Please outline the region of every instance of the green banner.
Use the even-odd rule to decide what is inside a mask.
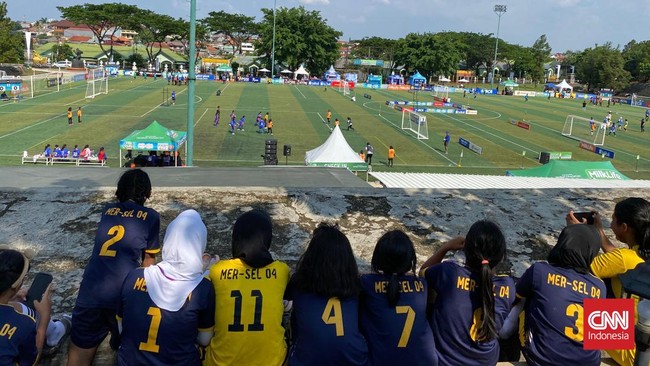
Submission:
[[[570,152],[549,152],[550,156],[550,160],[568,160],[572,159],[572,153]]]

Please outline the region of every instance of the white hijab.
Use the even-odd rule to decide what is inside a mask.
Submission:
[[[144,275],[149,296],[158,307],[170,311],[178,311],[183,305],[190,294],[203,279],[202,264],[202,255],[205,250],[207,241],[207,229],[200,216],[195,210],[190,209],[182,212],[167,227],[164,239],[162,253],[162,261],[155,265],[150,266],[144,269]]]

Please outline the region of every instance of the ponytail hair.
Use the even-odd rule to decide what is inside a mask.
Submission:
[[[411,270],[415,275],[416,262],[417,260],[413,243],[410,239],[403,231],[398,230],[394,230],[384,234],[378,241],[373,253],[371,264],[373,272],[381,273],[388,277],[387,298],[390,306],[395,307],[400,297],[399,284],[397,280],[398,275],[404,275]]]
[[[119,202],[125,202],[131,200],[140,205],[144,205],[145,201],[150,197],[152,188],[150,179],[147,173],[140,169],[131,169],[123,173],[118,182],[117,189],[115,194]]]
[[[483,316],[480,322],[478,332],[478,340],[483,342],[495,339],[497,335],[496,327],[494,317],[495,306],[492,277],[494,268],[505,259],[506,251],[506,245],[504,236],[497,224],[493,222],[485,220],[481,220],[473,224],[466,236],[464,250],[466,258],[466,266],[474,273],[479,275],[478,288],[477,290],[480,295],[480,300]]]
[[[650,202],[642,198],[636,197],[629,197],[617,203],[614,210],[614,215],[618,224],[624,223],[633,229],[635,244],[639,246],[638,251],[639,255],[645,260],[650,259]]]

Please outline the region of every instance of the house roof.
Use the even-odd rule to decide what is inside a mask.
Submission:
[[[91,41],[91,37],[83,36],[72,36],[67,39],[68,42],[75,43],[84,43],[89,41],[90,39]]]
[[[59,28],[68,28],[72,27],[77,26],[77,24],[68,20],[62,20],[60,21],[54,22],[50,24],[51,26]]]

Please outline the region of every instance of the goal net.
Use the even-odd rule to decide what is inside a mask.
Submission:
[[[429,139],[428,133],[427,122],[426,116],[417,113],[403,108],[402,113],[401,129],[414,133],[417,139]]]
[[[605,137],[610,125],[601,121],[597,121],[574,115],[568,115],[565,122],[562,132],[562,135],[576,140],[589,142],[597,146],[603,146],[605,141]],[[613,121],[609,121],[609,123],[614,123]]]
[[[89,70],[88,76],[86,94],[86,98],[93,98],[98,95],[103,94],[108,94],[108,78],[103,68],[98,68]]]
[[[344,95],[350,95],[350,89],[349,84],[347,80],[341,80],[340,84],[339,85],[339,92],[340,92]]]

